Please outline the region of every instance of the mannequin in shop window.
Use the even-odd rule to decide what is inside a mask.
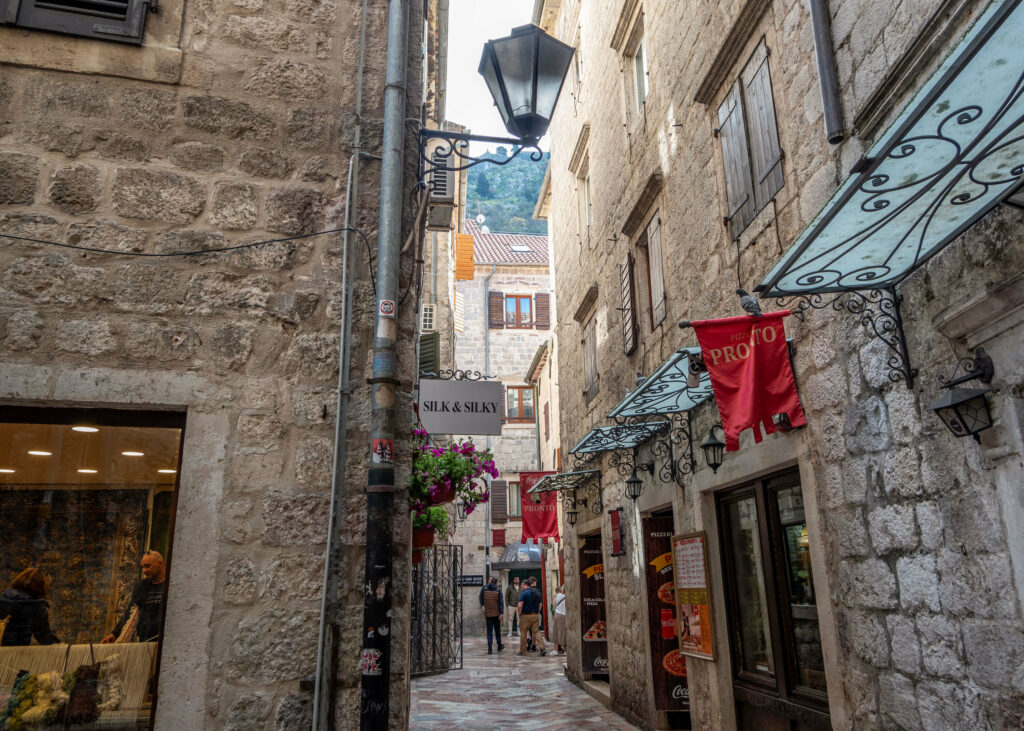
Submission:
[[[134,635],[142,642],[159,641],[166,595],[166,567],[162,555],[155,551],[148,551],[142,558],[140,562],[142,578],[136,585],[127,608],[113,631],[101,640],[101,644],[132,641]]]

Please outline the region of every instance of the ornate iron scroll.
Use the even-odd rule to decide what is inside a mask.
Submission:
[[[525,151],[530,151],[530,159],[535,162],[543,159],[543,153],[537,145],[524,145],[522,140],[509,138],[492,137],[425,129],[420,129],[418,151],[422,170],[428,172],[432,170],[451,171],[455,172],[465,170],[485,162],[497,165],[505,165]],[[481,156],[473,156],[468,153],[470,141],[488,144],[507,145],[513,150],[510,155],[503,159],[496,158],[487,153]],[[428,141],[441,140],[441,145],[432,149],[428,155]]]
[[[485,375],[480,371],[455,369],[443,369],[436,373],[423,371],[420,372],[420,378],[426,378],[442,380],[471,381],[487,380],[494,377]]]
[[[830,307],[838,312],[845,311],[858,317],[861,324],[871,332],[888,347],[891,352],[887,360],[889,379],[894,382],[904,380],[908,389],[912,388],[917,369],[911,368],[900,308],[901,297],[893,287],[860,291],[845,291],[828,298],[819,293],[779,297],[775,301],[782,307],[791,309],[794,315],[803,322],[808,310],[818,310]]]

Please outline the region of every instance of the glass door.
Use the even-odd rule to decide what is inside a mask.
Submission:
[[[738,723],[740,729],[798,729],[829,726],[825,677],[810,556],[811,551],[798,476],[795,471],[724,491],[717,496],[726,595]]]

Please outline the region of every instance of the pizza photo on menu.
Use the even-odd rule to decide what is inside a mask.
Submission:
[[[685,656],[681,654],[679,650],[672,650],[662,658],[662,666],[669,674],[680,677],[687,677],[686,664],[686,660]]]
[[[603,641],[607,639],[606,632],[606,624],[604,620],[597,620],[583,636],[583,641]]]
[[[659,587],[657,594],[661,602],[674,606],[675,602],[674,595],[674,588],[672,582],[666,582]]]

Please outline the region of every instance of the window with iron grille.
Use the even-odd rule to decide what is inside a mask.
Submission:
[[[0,24],[13,25],[21,27],[138,45],[142,44],[146,18],[150,10],[156,8],[157,0],[0,0]]]
[[[719,108],[717,134],[720,138],[726,182],[728,208],[725,221],[733,238],[737,238],[783,186],[783,153],[780,146],[769,68],[767,47],[763,39]]]
[[[514,423],[531,423],[535,422],[534,393],[533,388],[529,386],[522,387],[508,386],[507,391],[507,421]]]

